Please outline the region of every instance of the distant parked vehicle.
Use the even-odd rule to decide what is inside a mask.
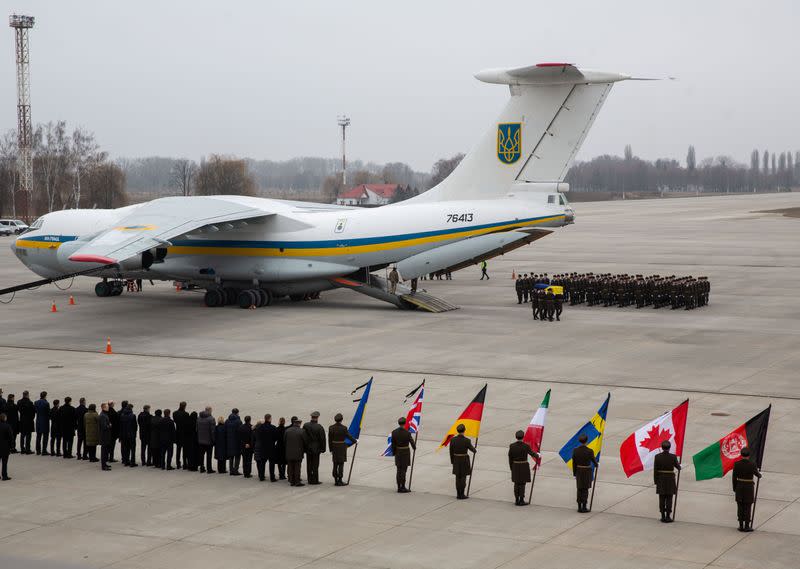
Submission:
[[[29,226],[20,220],[4,219],[0,219],[0,234],[8,235],[13,233],[14,234],[20,234],[24,232]],[[6,229],[10,229],[10,233],[5,233],[2,231]]]

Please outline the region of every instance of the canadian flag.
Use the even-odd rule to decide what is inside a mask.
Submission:
[[[624,440],[620,448],[620,457],[623,469],[628,477],[644,470],[653,470],[654,456],[661,451],[661,445],[663,441],[670,441],[672,445],[671,450],[678,457],[682,456],[687,414],[688,414],[688,399],[677,407],[638,429]]]

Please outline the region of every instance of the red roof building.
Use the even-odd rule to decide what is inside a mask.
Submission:
[[[338,196],[336,204],[341,205],[346,205],[367,207],[385,205],[391,202],[396,195],[399,188],[398,184],[362,184],[342,193]]]

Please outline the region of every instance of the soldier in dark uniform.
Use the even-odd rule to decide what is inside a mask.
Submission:
[[[304,443],[303,431],[300,427],[300,421],[295,415],[291,419],[291,424],[286,430],[284,434],[284,442],[285,454],[287,465],[287,473],[290,486],[304,486],[305,484],[301,482],[301,466],[305,450]]]
[[[311,412],[311,420],[303,425],[303,432],[306,455],[307,479],[309,485],[316,485],[320,484],[319,477],[319,466],[320,454],[326,453],[326,438],[324,428],[317,422],[320,415],[318,411]]]
[[[555,294],[553,299],[555,315],[557,321],[560,321],[560,315],[562,314],[563,308],[564,296],[561,294]]]
[[[406,486],[406,473],[411,461],[411,449],[416,449],[416,444],[411,434],[405,427],[406,421],[405,416],[398,419],[398,428],[392,431],[391,436],[391,444],[392,452],[395,458],[397,491],[399,493],[408,493],[410,490]]]
[[[531,474],[528,461],[528,455],[539,461],[539,455],[531,449],[527,443],[523,442],[524,432],[520,430],[515,433],[516,441],[509,446],[508,457],[512,481],[514,485],[515,505],[522,506],[529,504],[525,500],[525,488],[527,483],[531,481]]]
[[[677,491],[675,469],[681,470],[681,466],[676,456],[670,452],[671,445],[670,441],[666,440],[661,443],[662,452],[654,457],[654,482],[659,500],[659,508],[661,515],[661,522],[670,523],[674,520],[671,517],[674,496]]]
[[[578,511],[580,513],[587,513],[590,511],[587,506],[588,498],[588,493],[593,484],[593,467],[597,467],[598,463],[594,451],[586,445],[588,438],[585,434],[581,434],[579,438],[580,445],[573,450],[572,459],[573,474],[576,479]]]
[[[744,532],[752,532],[753,530],[751,521],[755,490],[754,478],[761,478],[762,474],[760,473],[756,464],[750,460],[750,452],[749,448],[745,447],[741,449],[741,458],[734,465],[732,476],[732,483],[737,505],[739,526],[738,530]]]
[[[516,278],[515,284],[515,289],[518,301],[518,305],[522,303],[523,293],[522,286],[523,288],[523,281],[521,275]]]
[[[457,499],[466,499],[469,497],[465,493],[467,475],[468,477],[471,473],[471,461],[467,451],[475,453],[476,450],[470,439],[463,435],[466,429],[462,423],[457,426],[457,435],[450,440],[449,447],[450,456],[452,467],[452,472],[455,477],[455,482],[457,494]]]
[[[342,424],[343,418],[342,413],[337,413],[334,418],[335,423],[329,426],[328,433],[328,443],[331,453],[333,465],[333,470],[332,474],[335,481],[335,486],[342,486],[347,485],[343,482],[344,468],[344,464],[347,460],[347,440],[349,440],[354,444],[358,443],[356,439],[350,435],[348,428]]]
[[[552,291],[548,290],[543,296],[544,304],[544,309],[541,320],[547,320],[551,322],[553,321],[554,311],[554,296]]]
[[[539,295],[537,290],[531,291],[531,302],[533,319],[538,320],[541,313],[541,308]]]
[[[529,299],[531,289],[532,281],[526,272],[522,280],[522,285],[523,303],[527,303]]]

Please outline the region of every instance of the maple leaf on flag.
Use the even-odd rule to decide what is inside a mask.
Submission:
[[[660,448],[663,441],[670,441],[672,434],[669,429],[667,429],[662,431],[660,425],[655,425],[649,429],[647,433],[647,437],[640,442],[640,446],[651,452]]]

